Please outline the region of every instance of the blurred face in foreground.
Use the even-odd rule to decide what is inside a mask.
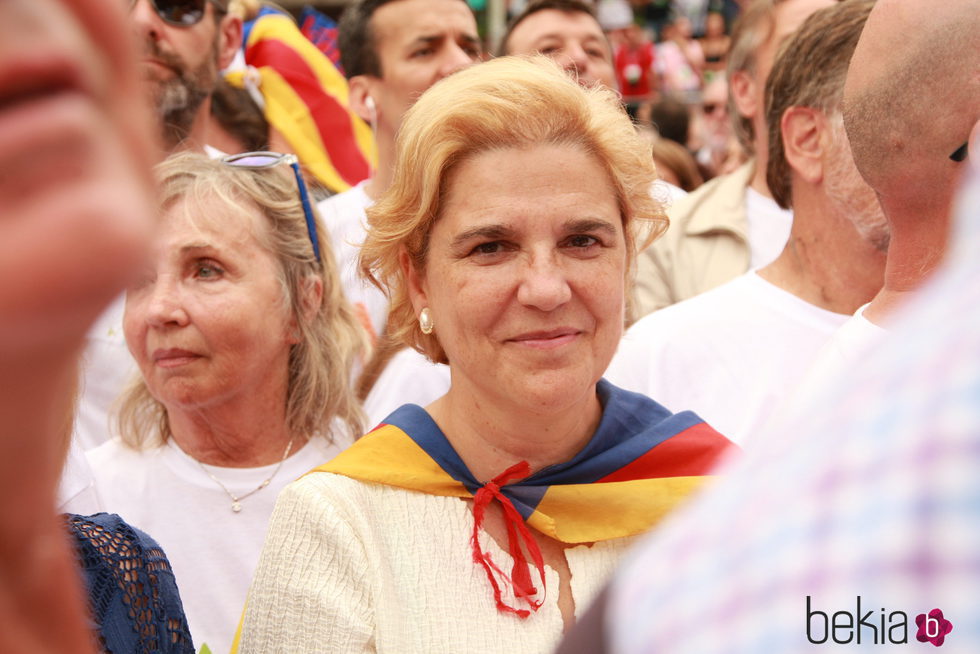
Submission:
[[[24,352],[29,344],[66,332],[94,316],[126,283],[131,270],[142,256],[152,217],[150,164],[154,153],[149,118],[139,87],[121,6],[99,0],[3,0],[0,4],[0,244],[0,279],[9,282],[30,273],[31,284],[3,283],[0,287],[0,308],[6,325],[13,325],[40,306],[45,308],[43,321],[23,334],[4,333],[3,342],[18,342]]]
[[[465,161],[451,174],[440,217],[432,228],[424,272],[408,271],[410,295],[417,311],[428,306],[435,325],[434,333],[447,355],[451,366],[453,391],[526,410],[562,410],[592,395],[617,346],[623,327],[627,256],[621,216],[610,178],[596,159],[575,145],[541,145],[528,148],[485,151]]]

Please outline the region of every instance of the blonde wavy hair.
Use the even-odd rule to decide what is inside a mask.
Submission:
[[[351,367],[366,348],[365,334],[344,294],[327,235],[316,220],[321,261],[315,259],[294,175],[287,164],[259,170],[230,165],[193,153],[179,153],[167,159],[155,169],[159,185],[161,213],[165,214],[183,200],[183,210],[191,211],[217,201],[241,213],[258,209],[269,225],[266,235],[256,235],[276,260],[284,299],[299,328],[299,342],[290,348],[285,411],[288,429],[295,437],[304,438],[317,432],[332,441],[339,421],[356,437],[363,428],[363,413],[351,387]],[[123,441],[136,450],[166,442],[172,435],[165,405],[153,397],[141,376],[128,387],[118,402],[117,423]],[[312,278],[319,278],[324,286],[320,306],[309,306],[309,293],[303,292]],[[199,221],[212,220],[203,214],[190,216]]]
[[[418,272],[424,273],[430,229],[440,217],[450,175],[460,163],[484,151],[540,145],[575,145],[596,158],[609,174],[618,202],[626,236],[628,282],[632,277],[638,233],[650,241],[666,230],[667,220],[661,205],[649,194],[656,175],[649,145],[639,137],[614,92],[601,88],[583,89],[547,57],[503,57],[455,73],[428,89],[406,115],[398,136],[394,179],[389,189],[367,213],[370,229],[360,255],[360,272],[389,295],[390,305],[387,327],[389,337],[416,349],[435,362],[448,363],[445,353],[435,336],[420,332],[399,260],[404,250]],[[646,230],[639,227],[638,220],[646,224]]]

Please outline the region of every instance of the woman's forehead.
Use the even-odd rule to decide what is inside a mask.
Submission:
[[[165,211],[162,219],[164,231],[169,232],[172,237],[202,237],[220,242],[244,244],[250,242],[255,242],[264,247],[268,240],[268,222],[257,207],[247,202],[240,202],[213,195],[208,195],[201,197],[187,197],[179,199]]]

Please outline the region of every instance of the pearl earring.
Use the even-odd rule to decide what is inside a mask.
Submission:
[[[431,316],[429,308],[427,306],[421,310],[418,318],[420,329],[422,333],[428,335],[432,333],[434,328],[434,323]]]

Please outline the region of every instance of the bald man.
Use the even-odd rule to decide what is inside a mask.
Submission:
[[[975,0],[947,0],[938,13],[927,3],[904,0],[880,0],[854,55],[845,87],[844,122],[859,171],[878,196],[893,231],[883,289],[863,313],[872,323],[883,324],[887,315],[924,281],[943,256],[949,236],[949,220],[953,195],[965,165],[950,156],[966,142],[970,129],[980,116],[980,3]]]
[[[980,116],[980,3],[975,0],[950,0],[939,13],[930,10],[930,4],[908,0],[878,0],[852,59],[844,89],[843,119],[858,170],[878,196],[890,228],[891,236],[882,290],[841,327],[815,361],[797,393],[796,403],[801,403],[821,387],[848,374],[883,337],[892,313],[929,278],[947,250],[952,199],[965,165],[961,154],[971,128]]]

